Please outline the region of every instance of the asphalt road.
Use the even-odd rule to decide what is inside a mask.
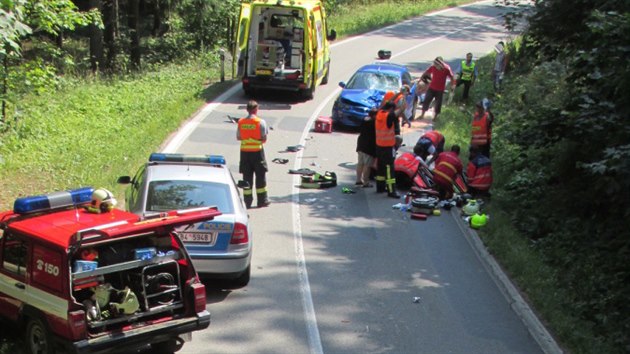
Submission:
[[[299,177],[288,173],[291,168],[307,167],[321,172],[336,171],[341,186],[355,187],[356,135],[350,132],[314,133],[311,128],[316,117],[330,114],[333,101],[340,89],[335,83],[347,80],[359,66],[374,61],[378,49],[390,49],[393,54],[392,61],[404,64],[419,75],[438,54],[453,65],[469,51],[477,57],[490,52],[497,41],[508,39],[498,16],[504,10],[494,7],[491,1],[468,6],[439,12],[334,44],[329,84],[318,87],[314,99],[306,102],[284,95],[259,97],[260,114],[272,128],[265,148],[270,168],[268,180],[272,206],[249,211],[254,230],[254,251],[251,282],[246,288],[230,291],[208,288],[208,307],[212,314],[212,324],[206,331],[193,333],[193,340],[184,346],[182,353],[537,353],[542,351],[484,263],[474,250],[453,211],[421,221],[407,219],[391,206],[399,201],[375,193],[374,189],[358,189],[356,194],[342,194],[340,187],[324,190],[298,189]],[[207,106],[165,145],[164,152],[224,155],[237,179],[239,146],[235,138],[236,125],[227,120],[227,115],[242,116],[247,100],[238,86]],[[405,143],[412,146],[424,126],[415,124],[403,131]],[[298,152],[286,152],[286,146],[301,144],[306,147]],[[285,166],[270,161],[276,157],[290,159]]]

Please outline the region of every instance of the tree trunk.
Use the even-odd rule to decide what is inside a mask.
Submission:
[[[89,25],[90,41],[90,58],[91,68],[94,72],[98,70],[102,66],[104,62],[103,58],[103,31],[99,27],[94,25]],[[89,0],[89,5],[90,9],[95,9],[101,12],[102,10],[102,5],[101,0]]]
[[[130,53],[130,60],[132,67],[136,70],[140,68],[141,55],[140,46],[140,34],[139,32],[140,28],[139,21],[140,23],[139,14],[139,0],[129,0],[128,3],[129,8],[128,11],[128,23],[130,31],[131,44]]]
[[[160,1],[158,0],[153,0],[153,17],[152,36],[155,37],[161,36],[162,32],[161,33],[162,21],[162,11],[160,5]]]
[[[118,0],[105,0],[103,5],[103,20],[105,29],[104,34],[104,39],[107,50],[107,57],[104,69],[111,70],[115,69],[115,62],[118,51],[118,39],[119,35],[118,16],[119,9]]]

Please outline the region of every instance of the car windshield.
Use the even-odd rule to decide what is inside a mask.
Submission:
[[[360,89],[364,90],[371,89],[387,91],[392,90],[396,91],[400,89],[401,85],[399,76],[392,74],[380,72],[357,72],[352,77],[345,87],[349,89]]]
[[[230,195],[230,189],[227,184],[198,181],[154,181],[150,183],[147,198],[147,211],[151,211],[158,212],[171,210],[210,206],[217,206],[220,211],[225,214],[230,214],[234,212],[234,207]]]

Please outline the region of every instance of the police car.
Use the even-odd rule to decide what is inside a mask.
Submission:
[[[220,214],[215,208],[200,208],[192,210],[163,212],[152,218],[143,218],[123,210],[108,208],[94,208],[93,189],[88,187],[69,191],[16,199],[13,210],[0,212],[0,317],[13,323],[25,333],[26,352],[31,353],[54,353],[58,348],[73,353],[105,353],[123,349],[128,353],[140,348],[153,347],[152,352],[173,352],[179,350],[192,331],[209,327],[210,315],[206,308],[206,292],[182,243],[174,231],[176,227],[210,220]]]
[[[216,206],[222,214],[209,222],[190,225],[178,231],[200,275],[205,276],[228,279],[231,287],[243,287],[249,283],[251,270],[252,234],[245,205],[240,194],[239,187],[243,187],[245,182],[236,183],[226,164],[225,157],[217,155],[194,155],[154,153],[149,156],[149,161],[140,168],[133,178],[129,176],[121,176],[117,182],[130,185],[126,192],[126,208],[133,213],[146,216],[172,209],[193,208],[203,206]]]

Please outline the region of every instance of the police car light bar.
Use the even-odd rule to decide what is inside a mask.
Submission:
[[[216,165],[225,165],[226,163],[224,156],[220,155],[187,155],[183,154],[163,153],[151,153],[149,160],[151,162],[181,162],[200,163],[204,163]]]
[[[90,202],[94,190],[91,186],[78,189],[53,193],[45,195],[32,196],[15,199],[13,211],[17,214],[25,214],[48,211],[61,208],[81,205]]]

